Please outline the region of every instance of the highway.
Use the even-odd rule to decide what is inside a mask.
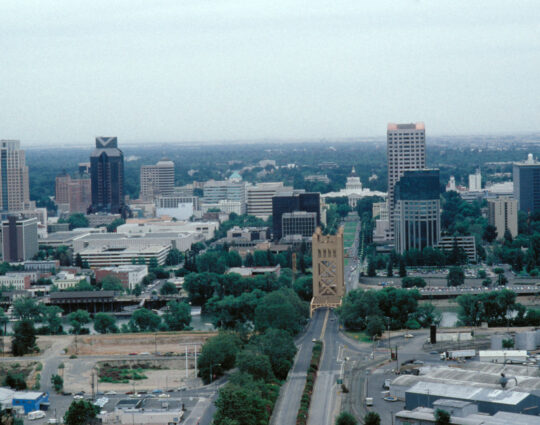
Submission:
[[[316,310],[307,327],[306,331],[296,342],[298,349],[293,366],[284,384],[281,389],[279,398],[276,403],[270,423],[272,425],[295,425],[297,415],[300,405],[301,396],[305,385],[307,373],[312,354],[313,343],[312,339],[319,339],[323,330],[323,325],[326,313],[326,310]]]

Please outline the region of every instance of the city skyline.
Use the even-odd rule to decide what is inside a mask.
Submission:
[[[386,122],[427,122],[431,135],[536,133],[539,101],[531,88],[538,86],[538,23],[540,4],[525,1],[516,6],[503,1],[429,3],[411,0],[395,4],[388,1],[361,5],[348,0],[335,4],[312,3],[308,12],[300,2],[246,3],[236,1],[181,4],[167,0],[157,4],[124,2],[94,2],[90,7],[64,1],[31,8],[17,1],[4,1],[0,6],[1,42],[5,65],[0,72],[0,80],[10,82],[3,87],[0,120],[4,138],[20,139],[25,145],[81,145],[98,134],[116,134],[129,144],[156,140],[161,143],[238,140],[295,140],[302,139],[379,137]]]

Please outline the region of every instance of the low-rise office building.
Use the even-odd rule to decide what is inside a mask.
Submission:
[[[466,253],[467,258],[470,263],[477,263],[477,257],[475,237],[473,236],[441,236],[438,243],[437,248],[446,251],[452,251],[456,245]]]
[[[82,275],[77,275],[64,271],[60,271],[57,275],[53,277],[52,281],[55,286],[60,290],[66,290],[75,287],[81,280],[85,280],[90,284],[88,276]]]
[[[155,259],[159,265],[163,265],[171,248],[171,245],[150,245],[141,247],[120,247],[116,248],[104,247],[88,248],[84,249],[79,252],[83,261],[87,261],[90,267],[94,268],[99,267],[126,265],[130,265],[144,258],[145,264],[150,264],[151,259]]]
[[[123,266],[109,267],[105,267],[97,269],[94,271],[97,283],[99,283],[107,276],[112,276],[117,277],[124,288],[133,290],[138,283],[139,285],[148,273],[148,265],[121,265]]]
[[[0,276],[0,289],[7,289],[11,288],[15,290],[26,290],[30,288],[31,279],[29,275],[24,275],[14,274],[16,275],[4,276]]]

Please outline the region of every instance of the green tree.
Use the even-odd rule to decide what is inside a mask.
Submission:
[[[87,227],[89,226],[89,222],[85,215],[81,213],[75,213],[71,215],[70,215],[67,221],[69,224],[70,229],[80,228],[83,227]],[[64,220],[59,220],[59,222],[67,222]]]
[[[404,277],[402,280],[402,288],[410,288],[414,287],[423,288],[427,285],[424,279],[420,277]]]
[[[266,251],[258,250],[256,250],[253,255],[254,261],[254,266],[261,267],[269,266],[268,257]]]
[[[174,331],[180,331],[188,328],[191,321],[191,311],[190,306],[186,303],[172,300],[167,303],[168,310],[163,317],[164,322],[169,330]]]
[[[242,265],[242,259],[240,255],[237,251],[233,250],[232,250],[228,252],[228,266],[231,267],[241,267]]]
[[[87,328],[82,328],[91,321],[90,316],[88,312],[84,310],[79,309],[69,314],[68,318],[72,327],[71,333],[76,334],[86,333],[88,332]]]
[[[134,288],[133,289],[133,295],[137,296],[137,297],[141,295],[142,291],[142,288],[140,284],[136,284]]]
[[[451,421],[451,415],[446,411],[441,409],[437,409],[435,412],[435,416],[434,414],[436,420],[435,424],[438,425],[450,425]]]
[[[236,334],[228,333],[221,333],[216,336],[208,339],[205,343],[202,348],[201,354],[198,359],[198,376],[202,378],[204,383],[208,383],[212,381],[234,366],[237,354],[241,347],[242,343],[240,339]]]
[[[167,281],[161,286],[160,290],[160,294],[163,295],[173,295],[178,293],[178,291],[176,287],[172,282],[168,281]]]
[[[62,391],[63,387],[63,378],[60,376],[56,374],[55,374],[51,376],[51,382],[56,392],[59,393]]]
[[[9,322],[9,318],[5,315],[4,311],[1,307],[0,309],[0,335],[3,335],[4,330],[4,326]]]
[[[364,425],[379,425],[381,424],[381,420],[379,414],[375,412],[368,412],[364,417]]]
[[[336,419],[335,425],[357,425],[358,422],[354,416],[348,412],[341,412]]]
[[[21,391],[27,389],[27,385],[23,374],[14,370],[10,370],[7,374],[3,380],[2,385],[12,388],[18,391]]]
[[[77,253],[75,259],[75,263],[74,261],[75,266],[82,268],[83,266],[83,261],[81,256],[80,253]]]
[[[311,301],[313,294],[313,284],[312,275],[308,275],[306,276],[302,276],[298,278],[294,281],[293,288],[300,298],[305,301]]]
[[[368,264],[367,273],[368,277],[376,277],[377,275],[376,270],[376,266],[374,262],[370,259],[368,260]]]
[[[449,267],[449,272],[447,276],[447,286],[451,287],[460,286],[464,284],[465,280],[465,275],[463,269],[460,267]]]
[[[378,316],[372,316],[368,318],[366,328],[366,333],[369,337],[380,336],[381,336],[384,331],[385,327],[384,321],[383,321],[382,317]]]
[[[37,303],[33,298],[23,297],[25,298],[20,298],[14,301],[13,306],[13,315],[19,319],[31,319],[39,323],[42,319],[43,311],[43,304]]]
[[[244,262],[244,266],[247,267],[251,267],[255,265],[253,254],[252,256],[251,252],[248,252],[245,257]]]
[[[387,266],[387,277],[391,277],[393,276],[393,272],[392,263],[391,261],[388,261]]]
[[[129,324],[130,329],[134,332],[149,332],[158,330],[162,318],[152,311],[145,308],[140,308],[135,311],[130,319]]]
[[[169,251],[169,252],[166,258],[165,264],[168,266],[175,266],[181,263],[183,258],[183,255],[178,249],[174,248]]]
[[[244,350],[238,353],[236,361],[236,366],[240,372],[248,373],[256,380],[261,379],[266,382],[270,382],[275,379],[270,361],[268,356],[255,350]]]
[[[97,313],[94,318],[94,329],[101,334],[112,333],[118,333],[118,328],[116,324],[116,318],[112,315],[105,313]]]
[[[103,278],[101,282],[101,286],[103,290],[116,291],[124,292],[124,288],[121,283],[121,280],[117,277],[111,274],[109,274]]]
[[[229,383],[220,390],[218,398],[216,402],[217,410],[214,420],[216,425],[222,425],[234,423],[241,425],[267,424],[269,417],[268,401],[262,398],[260,392],[249,387]]]
[[[497,230],[495,226],[488,224],[485,228],[482,237],[486,242],[491,243],[497,238]]]
[[[505,349],[510,349],[514,348],[514,340],[511,338],[506,338],[508,339],[503,339],[502,343],[502,347]]]
[[[15,324],[13,331],[13,336],[11,342],[11,350],[14,356],[21,356],[35,351],[37,347],[36,344],[36,332],[33,321],[29,319],[23,319]]]
[[[296,346],[292,337],[287,331],[270,328],[263,334],[257,335],[250,340],[250,345],[255,346],[259,351],[268,356],[271,364],[274,375],[279,379],[282,380],[286,378],[297,350]]]
[[[107,232],[112,233],[112,232],[116,232],[118,226],[125,224],[125,223],[124,219],[120,218],[114,219],[111,223],[106,226]]]
[[[306,303],[301,300],[293,290],[286,288],[281,288],[280,290],[272,292],[264,296],[260,301],[255,311],[255,326],[257,330],[264,331],[269,328],[283,329],[293,334],[297,333],[301,330],[307,319],[308,313],[308,308]]]
[[[405,262],[400,256],[399,265],[399,275],[402,279],[403,278],[407,276],[407,272]]]
[[[62,333],[62,319],[61,315],[63,311],[60,307],[51,305],[43,308],[43,319],[47,325],[48,333],[55,335]]]
[[[69,407],[64,416],[64,425],[90,425],[98,422],[97,421],[96,418],[99,411],[98,407],[93,405],[90,401],[82,400],[74,400]]]

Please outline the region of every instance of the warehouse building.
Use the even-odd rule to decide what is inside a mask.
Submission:
[[[450,425],[507,425],[511,424],[528,425],[540,425],[540,417],[528,415],[504,412],[499,412],[492,416],[488,416],[481,414],[473,414],[462,417],[456,416],[451,417]],[[436,420],[434,416],[435,409],[425,408],[421,407],[412,411],[404,410],[395,414],[395,425],[432,425],[436,424]]]
[[[47,410],[49,406],[49,394],[41,392],[17,392],[13,395],[12,402],[12,407],[23,406],[25,414],[32,411],[41,410]]]
[[[540,414],[540,397],[532,393],[509,390],[486,388],[481,388],[469,385],[463,385],[446,384],[427,382],[419,382],[405,392],[405,408],[408,410],[413,410],[419,407],[428,407],[433,408],[436,401],[440,399],[445,399],[458,400],[476,403],[479,413],[484,413],[492,415],[500,411],[514,413],[525,413],[528,415],[536,415]]]

